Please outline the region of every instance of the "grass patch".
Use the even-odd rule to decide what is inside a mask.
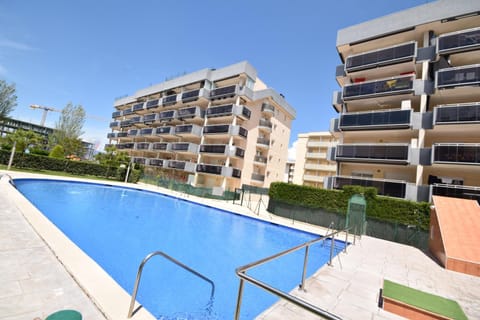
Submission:
[[[451,319],[468,319],[457,302],[452,300],[418,290],[405,286],[399,284],[388,280],[384,280],[383,291],[383,296],[406,304],[414,307],[447,317]]]
[[[118,181],[115,179],[108,179],[104,177],[100,177],[92,175],[77,175],[65,172],[40,169],[36,169],[18,168],[12,167],[11,166],[10,171],[21,172],[29,173],[42,174],[54,176],[65,177],[69,177],[82,178],[94,180],[107,181]],[[0,165],[0,170],[7,170],[7,166],[5,165]]]

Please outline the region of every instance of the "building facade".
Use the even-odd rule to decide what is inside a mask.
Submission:
[[[325,182],[328,177],[335,176],[336,172],[336,162],[331,160],[327,159],[328,150],[336,145],[336,138],[329,132],[310,132],[312,133],[299,134],[296,146],[296,160],[294,173],[292,182],[297,184],[323,188]]]
[[[480,189],[480,2],[465,0],[453,1],[439,0],[340,30],[337,36],[337,50],[343,64],[336,69],[336,79],[342,90],[334,93],[333,105],[340,117],[332,120],[331,131],[339,140],[339,145],[331,150],[330,158],[338,163],[337,175],[328,180],[326,185],[332,189],[352,184],[377,187],[379,194],[418,201],[423,200],[429,201],[432,194],[472,198],[479,197]]]
[[[295,111],[286,101],[283,96],[265,85],[257,76],[257,71],[246,61],[219,69],[205,69],[178,77],[138,91],[133,95],[116,100],[114,105],[116,110],[112,115],[113,120],[110,124],[112,131],[108,136],[111,144],[115,144],[117,149],[128,152],[134,162],[142,164],[149,168],[156,168],[169,178],[190,183],[194,186],[211,187],[217,190],[233,190],[244,184],[267,187],[274,181],[282,181],[286,162],[291,123],[295,116]]]

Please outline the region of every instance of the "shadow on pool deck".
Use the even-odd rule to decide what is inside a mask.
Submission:
[[[401,318],[378,308],[378,296],[384,277],[413,288],[426,291],[458,301],[468,317],[472,319],[480,318],[480,278],[445,270],[421,251],[412,247],[365,236],[354,246],[350,246],[347,254],[342,254],[334,260],[333,267],[325,266],[315,273],[307,282],[307,293],[294,289],[292,293],[345,319],[399,319]],[[86,319],[106,319],[103,315],[68,273],[49,248],[24,218],[18,206],[2,191],[0,197],[0,278],[3,289],[0,295],[0,319],[5,320],[43,318],[54,311],[67,308],[79,310]],[[310,313],[284,301],[280,301],[257,318],[262,320],[283,319],[319,319]],[[189,200],[255,217],[248,209],[229,203],[214,200],[200,199],[190,196]],[[268,221],[300,228],[323,234],[324,230],[296,222],[293,226],[291,220],[273,216],[262,210],[258,217]],[[146,189],[172,194],[177,193],[151,186],[139,186]],[[13,177],[31,177],[39,175],[12,173]],[[11,187],[2,179],[0,189]],[[95,291],[88,294],[95,300]]]

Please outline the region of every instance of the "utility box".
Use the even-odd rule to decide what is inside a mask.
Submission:
[[[346,218],[346,228],[350,227],[349,233],[357,235],[361,235],[366,233],[366,201],[363,195],[355,194],[349,200],[348,204],[348,208]]]

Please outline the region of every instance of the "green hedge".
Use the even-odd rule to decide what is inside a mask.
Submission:
[[[425,202],[417,202],[387,197],[377,196],[377,191],[374,187],[346,186],[341,190],[329,190],[280,182],[275,182],[270,185],[269,197],[271,199],[293,205],[301,206],[309,208],[316,208],[345,215],[348,208],[348,201],[353,194],[363,193],[367,202],[367,207],[366,211],[367,217],[375,218],[379,220],[418,226],[424,230],[428,230],[430,209],[429,208],[430,204]]]
[[[12,165],[18,168],[24,168],[38,170],[47,170],[64,172],[76,175],[89,175],[103,177],[116,177],[118,168],[105,166],[98,164],[79,161],[72,161],[65,159],[59,159],[40,155],[20,153],[16,153]],[[8,151],[0,150],[0,163],[6,165],[7,165],[10,157],[10,152]],[[138,181],[138,177],[135,176],[134,182]]]

